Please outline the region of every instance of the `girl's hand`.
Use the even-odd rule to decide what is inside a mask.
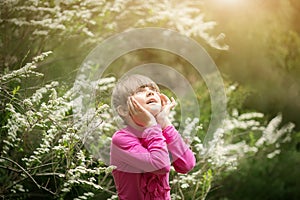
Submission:
[[[139,126],[147,128],[157,124],[155,117],[148,111],[144,108],[136,101],[134,97],[130,96],[132,97],[128,97],[127,105],[128,103],[129,114],[134,122]]]
[[[171,123],[168,117],[171,109],[172,109],[176,106],[176,102],[172,96],[171,98],[171,102],[170,100],[166,95],[162,94],[160,94],[161,101],[162,107],[161,112],[156,115],[156,117],[157,123],[161,125],[162,129],[163,129],[168,126],[172,124]]]

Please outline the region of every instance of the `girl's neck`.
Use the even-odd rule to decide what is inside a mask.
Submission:
[[[146,129],[143,127],[139,126],[132,121],[131,116],[130,119],[127,119],[126,122],[127,125],[140,132],[142,132]]]

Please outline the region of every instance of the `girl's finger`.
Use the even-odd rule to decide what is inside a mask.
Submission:
[[[161,102],[162,108],[165,104],[165,100],[163,94],[159,93],[159,95]]]
[[[159,94],[160,99],[161,103],[162,108],[165,104],[161,94]]]
[[[172,96],[171,98],[171,102],[172,106],[171,109],[173,109],[177,104],[174,98]]]
[[[176,104],[176,102],[174,98],[172,96],[171,99],[171,104],[177,105]]]
[[[163,106],[167,105],[170,100],[169,99],[166,95],[162,94],[160,94],[161,99],[162,103],[162,107]]]
[[[142,111],[143,109],[141,105],[136,101],[134,97],[131,97],[131,100],[134,107],[137,111]]]
[[[171,96],[171,100],[169,104],[168,105],[169,110],[173,109],[176,105],[176,102],[174,98],[172,97]]]
[[[129,96],[127,102],[127,103],[129,110],[129,112],[131,116],[135,114],[136,114],[136,112],[133,105],[131,100]]]

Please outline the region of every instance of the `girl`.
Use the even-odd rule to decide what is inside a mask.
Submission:
[[[168,117],[170,110],[175,107],[175,100],[171,97],[171,102],[166,95],[160,93],[157,85],[150,78],[140,75],[131,75],[120,79],[113,91],[112,98],[112,103],[114,108],[125,123],[126,127],[116,132],[112,138],[110,164],[116,166],[116,169],[112,171],[118,195],[120,200],[170,200],[169,174],[171,162],[177,172],[182,173],[188,173],[195,165],[195,158],[192,152],[171,123]]]

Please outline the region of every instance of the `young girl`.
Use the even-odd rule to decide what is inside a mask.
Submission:
[[[130,75],[119,80],[112,94],[112,103],[114,108],[125,123],[126,127],[116,132],[112,138],[110,164],[116,166],[116,169],[112,171],[118,195],[120,200],[170,200],[169,174],[171,162],[177,172],[182,173],[188,173],[195,165],[195,158],[193,153],[185,143],[168,118],[169,111],[175,106],[175,101],[172,97],[171,100],[165,95],[160,93],[158,86],[150,78],[140,75]]]

